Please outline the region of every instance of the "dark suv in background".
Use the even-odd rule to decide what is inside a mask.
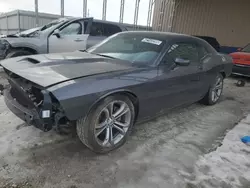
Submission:
[[[200,38],[206,41],[212,46],[216,49],[217,52],[220,52],[221,48],[220,44],[219,43],[216,38],[208,36],[194,36]]]

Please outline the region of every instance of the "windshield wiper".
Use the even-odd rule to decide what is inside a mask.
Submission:
[[[109,58],[113,59],[117,59],[114,57],[102,54],[96,53],[90,53],[92,54],[100,56]]]
[[[28,35],[26,34],[21,34],[17,36],[21,37],[28,37]]]
[[[78,50],[82,52],[87,52],[88,54],[88,51],[86,50]]]

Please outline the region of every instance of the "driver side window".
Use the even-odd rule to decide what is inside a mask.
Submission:
[[[174,63],[176,58],[180,58],[184,60],[189,60],[192,62],[190,63],[195,63],[199,61],[199,54],[196,45],[191,43],[178,43],[171,45],[171,46],[167,52],[164,59],[164,64],[172,64]]]
[[[72,23],[67,26],[60,31],[60,34],[63,35],[78,35],[82,34],[82,26],[79,22],[76,22]]]

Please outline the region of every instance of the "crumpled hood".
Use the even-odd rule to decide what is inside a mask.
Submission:
[[[70,80],[83,77],[100,74],[131,69],[134,68],[128,63],[122,63],[122,61],[102,57],[88,53],[84,52],[76,51],[78,52],[55,54],[37,55],[20,57],[8,59],[1,61],[1,65],[6,69],[26,79],[43,87],[47,87]]]

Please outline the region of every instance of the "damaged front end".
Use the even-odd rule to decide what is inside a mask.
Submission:
[[[7,78],[10,84],[6,86],[0,86],[1,94],[3,94],[5,102],[8,108],[17,116],[28,124],[33,125],[42,130],[46,132],[52,129],[54,125],[58,130],[61,123],[66,123],[67,121],[63,112],[63,110],[60,105],[56,98],[49,92],[44,88],[33,83],[5,69],[5,73],[7,74]]]

